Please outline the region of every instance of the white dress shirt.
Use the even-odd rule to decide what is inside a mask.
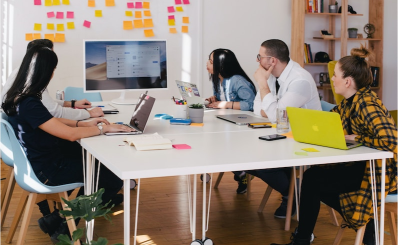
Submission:
[[[64,101],[60,100],[53,100],[49,94],[47,87],[42,96],[42,100],[43,105],[47,108],[51,115],[57,118],[64,118],[74,120],[81,120],[86,119],[91,117],[88,111],[81,109],[75,109],[68,107],[63,107]],[[6,94],[12,85],[17,75],[19,69],[15,69],[11,74],[4,85],[1,92],[1,100],[3,103]]]
[[[322,110],[318,92],[315,82],[311,74],[294,61],[290,60],[278,79],[280,87],[277,95],[276,92],[276,77],[271,74],[267,82],[271,92],[262,98],[261,97],[260,92],[257,92],[254,102],[253,110],[255,114],[261,116],[261,109],[265,112],[271,122],[276,122],[276,108],[297,107],[318,110]]]

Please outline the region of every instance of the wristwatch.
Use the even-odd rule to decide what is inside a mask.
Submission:
[[[101,125],[97,125],[97,126],[100,131],[100,135],[104,134],[103,133],[103,126]]]
[[[76,100],[74,99],[72,99],[71,102],[71,108],[75,109],[75,104]]]

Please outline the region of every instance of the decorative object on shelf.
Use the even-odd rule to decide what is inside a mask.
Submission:
[[[328,54],[325,52],[317,52],[315,55],[315,63],[328,63],[328,62],[332,60],[330,59]]]
[[[320,86],[323,86],[323,84],[330,84],[329,73],[327,72],[321,72],[319,75],[319,80]]]
[[[351,14],[357,14],[356,10],[355,12],[352,6],[350,5],[348,5],[348,12]],[[339,13],[341,13],[342,9],[341,11],[341,7],[340,5],[338,12]]]
[[[373,38],[373,34],[375,33],[375,26],[372,24],[369,23],[364,26],[364,31],[367,35],[367,38]]]
[[[371,86],[372,87],[378,87],[379,85],[379,69],[380,69],[379,67],[371,66],[372,77],[373,79]]]
[[[330,38],[334,38],[334,35],[333,35],[326,30],[321,30],[320,33],[321,31],[322,38],[326,39]]]
[[[335,4],[331,5],[329,5],[329,13],[337,13],[338,7],[338,3],[336,0]]]
[[[204,111],[204,109],[203,104],[197,103],[199,104],[193,104],[189,105],[189,119],[191,119],[191,122],[194,123],[203,123]]]
[[[351,38],[357,38],[357,33],[358,29],[356,28],[348,28],[348,37]]]
[[[363,34],[357,34],[357,38],[359,39],[363,39]]]

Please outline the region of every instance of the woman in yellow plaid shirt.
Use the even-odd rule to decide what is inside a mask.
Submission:
[[[397,128],[392,117],[382,102],[370,88],[372,81],[372,76],[369,65],[366,59],[371,53],[362,46],[351,50],[351,56],[342,57],[335,67],[333,77],[335,92],[345,98],[340,104],[332,109],[333,112],[339,113],[347,140],[354,140],[361,143],[365,146],[394,153],[394,158],[386,160],[385,187],[386,191],[384,195],[397,190]],[[312,233],[314,229],[318,215],[321,201],[338,211],[351,228],[356,230],[370,222],[366,230],[363,243],[367,245],[374,244],[372,194],[370,180],[370,166],[369,161],[353,162],[333,164],[321,166],[315,166],[306,171],[303,178],[299,211],[301,217],[297,230],[293,235],[291,243],[285,245],[309,245]],[[375,167],[378,205],[380,205],[381,195],[381,161],[376,161]]]

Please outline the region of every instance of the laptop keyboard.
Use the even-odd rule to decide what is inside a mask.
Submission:
[[[123,125],[133,129],[135,131],[137,131],[137,129],[136,129],[130,125],[128,124],[121,124]]]

